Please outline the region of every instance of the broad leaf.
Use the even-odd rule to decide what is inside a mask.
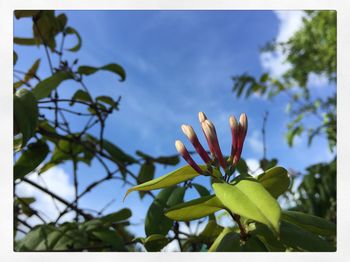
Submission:
[[[225,234],[220,242],[217,247],[215,251],[218,252],[237,252],[241,251],[240,244],[240,236],[238,233],[232,232],[228,232],[230,233]]]
[[[49,77],[37,84],[37,85],[33,90],[33,94],[37,100],[39,100],[46,97],[50,95],[52,91],[56,89],[64,80],[71,79],[72,77],[71,73],[65,72],[58,72],[53,75]]]
[[[131,217],[132,214],[130,209],[126,208],[124,208],[118,211],[107,215],[98,219],[105,223],[112,223],[122,221],[127,219]]]
[[[44,161],[44,160],[49,152],[49,148],[46,143],[40,140],[36,142],[29,144],[27,149],[22,153],[20,157],[16,162],[14,166],[14,179],[21,179],[26,175],[31,172],[37,167],[39,166],[42,161]]]
[[[14,14],[17,20],[18,19],[26,17],[32,17],[38,15],[40,11],[38,10],[16,10],[15,9]]]
[[[145,239],[143,244],[148,252],[154,252],[159,251],[166,246],[169,242],[169,241],[165,236],[158,234],[155,234],[151,235]]]
[[[37,40],[33,38],[26,38],[18,37],[14,37],[13,42],[15,43],[13,44],[24,45],[34,45],[38,44]]]
[[[234,229],[229,227],[225,227],[217,237],[213,243],[210,247],[208,251],[209,252],[215,252],[220,244],[222,240],[226,235],[230,233],[234,233]]]
[[[150,163],[146,162],[141,166],[137,179],[138,184],[141,184],[151,180],[154,178],[155,171],[155,167],[153,163]],[[140,191],[139,194],[141,199],[144,197],[145,193],[146,192]]]
[[[288,247],[291,247],[297,250],[303,251],[320,252],[328,252],[335,251],[335,247],[333,247],[330,243],[318,236],[313,234],[306,230],[298,226],[292,224],[282,220],[281,226],[280,241]]]
[[[91,97],[88,92],[87,92],[83,90],[79,89],[80,90],[77,90],[74,94],[72,98],[72,102],[71,100],[70,105],[74,105],[76,101],[90,102],[92,101]]]
[[[278,196],[282,194],[287,190],[288,190],[290,183],[290,178],[289,178],[287,170],[282,167],[274,167],[266,171],[257,177],[257,179],[273,197],[277,198]]]
[[[92,232],[92,234],[102,241],[103,242],[109,245],[116,251],[126,251],[126,250],[123,239],[115,231],[105,228],[103,228]]]
[[[156,234],[166,235],[172,226],[174,222],[168,218],[164,216],[164,209],[168,207],[167,202],[173,191],[174,191],[175,187],[168,187],[159,192],[159,193],[154,200],[150,206],[147,213],[145,221],[145,232],[147,236],[151,235]]]
[[[205,227],[198,237],[202,240],[201,241],[208,245],[208,246],[213,244],[214,241],[220,234],[223,230],[224,228],[216,223],[216,221],[212,220],[210,220]]]
[[[105,139],[103,141],[103,147],[111,156],[116,162],[129,163],[135,163],[136,161],[134,158],[127,154],[118,147],[109,141]]]
[[[205,196],[200,198],[174,206],[170,209],[166,210],[165,215],[170,218],[174,220],[181,221],[189,221],[198,219],[214,213],[224,208],[221,202],[214,196]]]
[[[199,175],[191,166],[187,165],[186,165],[167,174],[160,177],[147,182],[140,185],[135,186],[127,190],[124,200],[128,194],[134,191],[148,191],[167,187],[192,179],[197,176]],[[206,169],[206,168],[205,164],[201,166],[202,169]]]
[[[32,93],[26,89],[18,90],[14,96],[14,120],[15,130],[21,132],[22,136],[22,148],[26,144],[29,139],[34,135],[37,124],[38,113],[38,109],[36,100]]]
[[[268,251],[273,252],[284,252],[287,248],[278,240],[276,236],[272,235],[270,230],[269,230],[267,226],[264,225],[259,223],[255,223],[255,228],[254,230],[250,232],[250,234],[258,238],[264,245],[267,249]]]
[[[304,229],[316,234],[324,236],[335,236],[336,234],[336,225],[333,223],[329,221],[319,217],[308,214],[302,213],[303,212],[289,211],[283,211],[282,214],[282,220],[284,220],[288,222],[296,225]]]
[[[279,204],[271,195],[258,181],[251,177],[242,177],[244,178],[237,177],[233,185],[224,183],[214,183],[213,187],[216,195],[223,205],[233,213],[265,224],[275,233],[279,233],[279,226],[281,211]]]
[[[136,153],[138,155],[146,160],[151,160],[149,161],[155,162],[160,164],[169,165],[176,165],[178,164],[180,160],[178,155],[167,156],[153,157],[138,150]]]
[[[103,70],[112,72],[118,74],[121,78],[120,82],[121,81],[124,81],[126,77],[126,74],[124,70],[120,65],[116,64],[112,63],[114,64],[108,64],[104,66],[100,67],[84,66],[80,66],[78,69],[78,73],[85,75],[90,75],[100,70]]]

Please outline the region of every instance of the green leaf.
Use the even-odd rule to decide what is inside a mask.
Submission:
[[[110,96],[98,96],[97,98],[96,96],[96,101],[99,101],[104,103],[110,106],[115,109],[119,108],[118,107],[118,102],[113,100]]]
[[[13,52],[13,65],[15,65],[17,63],[18,57],[17,53],[14,51]]]
[[[14,179],[21,179],[26,175],[31,172],[37,167],[39,166],[41,162],[45,159],[49,152],[49,148],[46,143],[41,140],[38,140],[37,142],[29,144],[27,149],[22,153],[20,157],[16,162],[14,166]]]
[[[168,165],[176,165],[178,164],[180,160],[178,155],[167,156],[163,156],[155,158],[138,150],[136,153],[138,155],[146,160],[147,160],[161,164]]]
[[[69,51],[74,52],[78,51],[81,47],[82,43],[82,40],[80,35],[75,29],[71,27],[67,27],[65,31],[65,33],[69,35],[70,34],[72,34],[76,36],[78,41],[76,45],[71,48],[67,49]]]
[[[154,177],[155,171],[155,167],[153,163],[150,163],[146,162],[141,166],[137,179],[138,184],[141,184],[153,179]],[[145,193],[146,192],[140,191],[139,194],[141,199],[144,197]]]
[[[248,173],[248,167],[244,159],[241,158],[238,162],[236,166],[237,169],[239,173],[244,175]]]
[[[184,201],[183,200],[185,194],[186,188],[184,187],[176,187],[171,194],[167,202],[167,207],[171,207],[180,203]]]
[[[131,217],[132,213],[130,209],[126,208],[124,208],[118,211],[107,215],[98,219],[105,223],[110,223],[117,222],[121,221],[126,220]]]
[[[282,220],[284,220],[288,222],[296,225],[312,233],[324,236],[335,236],[336,234],[336,225],[333,223],[325,219],[319,217],[304,213],[295,211],[283,211],[282,214]]]
[[[165,236],[158,234],[155,234],[151,235],[145,239],[143,244],[148,252],[155,252],[159,251],[166,246],[169,242],[169,241]]]
[[[58,15],[56,18],[56,20],[59,25],[59,31],[63,32],[68,20],[66,15],[62,13],[63,14]]]
[[[192,185],[196,190],[199,194],[199,195],[203,197],[203,196],[207,196],[210,195],[210,191],[209,193],[208,189],[201,185],[196,183],[192,183]]]
[[[189,180],[199,175],[191,166],[187,165],[186,165],[158,178],[152,180],[147,182],[140,185],[135,186],[127,190],[124,200],[128,194],[134,191],[148,191],[167,187]],[[205,165],[201,165],[203,166],[200,166],[203,170],[207,168]]]
[[[87,92],[83,90],[80,89],[76,91],[73,96],[72,99],[73,100],[81,101],[86,102],[90,102],[92,101],[91,97],[88,92]],[[75,104],[75,101],[72,101],[69,103],[71,106]]]
[[[33,64],[26,74],[25,74],[23,82],[27,82],[36,75],[36,73],[39,67],[41,59],[37,59]]]
[[[16,10],[15,9],[14,14],[17,20],[18,19],[26,17],[32,17],[38,15],[40,11],[38,10]]]
[[[233,232],[229,232],[225,234],[220,242],[217,247],[215,251],[218,252],[237,252],[241,251],[240,246],[240,235],[237,233]]]
[[[264,225],[259,223],[255,223],[255,230],[253,230],[250,234],[258,238],[264,245],[267,249],[268,251],[273,252],[284,252],[286,249],[282,243],[275,237],[277,236],[272,235],[270,230],[269,230],[267,226]]]
[[[105,243],[110,245],[114,251],[126,251],[126,247],[125,249],[123,238],[122,240],[121,236],[117,235],[116,231],[111,230],[106,228],[102,228],[100,229],[92,232],[92,234]]]
[[[121,80],[119,81],[124,81],[126,77],[126,74],[124,70],[120,65],[113,63],[112,64],[108,64],[104,66],[100,67],[84,66],[80,66],[78,69],[78,73],[85,75],[90,75],[100,70],[110,71],[111,72],[115,73],[121,77]]]
[[[214,242],[214,241],[220,234],[223,230],[224,228],[216,223],[216,221],[212,220],[210,220],[207,224],[203,230],[199,235],[199,237],[201,240],[202,241],[209,246],[210,245]]]
[[[335,251],[335,247],[334,247],[328,242],[320,237],[309,232],[305,230],[298,226],[292,224],[282,220],[281,224],[280,241],[288,247],[291,247],[297,250],[303,251],[318,252],[330,252]]]
[[[265,224],[275,233],[279,233],[279,226],[281,211],[279,204],[271,195],[258,181],[251,177],[242,177],[240,176],[235,179],[234,184],[218,183],[213,183],[213,188],[217,197],[225,207],[233,213]]]
[[[222,204],[218,199],[218,198],[213,195],[211,196],[206,196],[193,200],[183,203],[176,205],[166,210],[165,214],[167,217],[177,221],[189,221],[198,219],[206,216],[216,212],[224,208],[225,208]]]
[[[118,147],[109,141],[105,139],[103,141],[103,147],[111,156],[115,161],[125,163],[135,163],[136,161],[133,157],[127,154]]]
[[[290,185],[290,178],[289,178],[287,170],[282,167],[275,167],[265,171],[256,178],[272,196],[276,198],[280,195],[287,191]]]
[[[33,94],[37,100],[39,100],[46,97],[50,95],[50,93],[58,87],[63,81],[68,79],[72,79],[72,77],[71,73],[65,72],[58,72],[53,75],[49,77],[37,84],[37,85],[33,90]]]
[[[208,251],[209,252],[215,252],[220,244],[222,240],[226,235],[230,233],[234,233],[234,229],[229,227],[225,227],[227,228],[224,228],[221,232],[216,238],[212,245],[210,247]]]
[[[34,38],[28,38],[14,37],[14,44],[23,45],[37,45],[38,43],[36,39]]]
[[[21,89],[15,93],[14,98],[14,119],[15,131],[17,128],[22,135],[22,148],[26,144],[29,139],[34,135],[35,131],[37,125],[38,111],[37,103],[34,96],[29,90],[25,89]]]
[[[166,235],[172,226],[174,222],[168,218],[164,216],[164,209],[168,207],[167,202],[172,193],[176,187],[169,187],[160,191],[150,206],[147,213],[145,221],[145,232],[148,237],[153,234],[157,234]]]

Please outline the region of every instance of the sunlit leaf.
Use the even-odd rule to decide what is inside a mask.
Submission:
[[[279,233],[279,226],[281,211],[279,204],[271,195],[258,181],[251,177],[242,177],[244,178],[237,177],[234,184],[218,183],[213,183],[213,188],[217,197],[223,205],[233,213],[265,224],[275,233]]]
[[[224,208],[223,204],[219,201],[217,197],[213,196],[205,196],[200,198],[176,205],[166,210],[165,215],[170,218],[174,220],[181,221],[189,221],[198,219],[214,213]]]
[[[128,190],[124,198],[124,200],[126,196],[133,191],[146,191],[158,189],[178,184],[178,183],[186,181],[196,177],[199,175],[191,166],[187,165],[177,169],[167,174],[147,182],[140,185],[135,186],[129,189]],[[203,171],[204,170],[206,169],[206,165],[202,165],[201,167]]]
[[[288,190],[290,183],[290,178],[289,178],[287,170],[282,167],[274,167],[266,171],[258,176],[257,179],[265,188],[272,196],[276,198],[283,193]]]

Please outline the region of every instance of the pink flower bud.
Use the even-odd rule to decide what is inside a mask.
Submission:
[[[195,149],[205,163],[209,163],[210,162],[210,158],[205,150],[199,141],[197,136],[193,129],[190,125],[182,125],[181,127],[183,132],[187,137],[193,145]]]
[[[239,125],[238,136],[237,146],[233,161],[234,164],[236,164],[239,160],[241,156],[242,151],[244,142],[246,135],[248,127],[248,122],[246,114],[244,114],[244,113],[240,115]]]
[[[185,160],[196,172],[200,174],[203,173],[203,172],[199,166],[198,166],[190,155],[186,148],[182,142],[178,140],[176,140],[175,145],[177,150],[180,154]]]
[[[230,116],[229,121],[229,122],[231,129],[232,140],[231,151],[231,157],[233,157],[237,148],[238,133],[239,129],[239,124],[237,122],[236,118],[234,116]]]
[[[213,124],[210,120],[207,119],[202,122],[202,128],[204,132],[206,138],[210,149],[212,153],[216,156],[221,166],[225,169],[226,167],[226,162],[222,154],[219,144],[215,128]]]

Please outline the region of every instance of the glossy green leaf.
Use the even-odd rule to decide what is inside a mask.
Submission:
[[[318,252],[331,252],[337,250],[330,243],[318,236],[313,234],[306,230],[296,225],[294,225],[285,221],[281,221],[280,241],[288,247],[291,247],[297,250],[303,251]]]
[[[214,196],[206,196],[177,205],[171,208],[166,210],[165,215],[170,218],[177,221],[189,221],[198,219],[206,216],[216,212],[224,208],[221,202]]]
[[[168,208],[167,202],[172,193],[176,187],[169,187],[160,191],[150,206],[146,215],[145,224],[145,232],[147,236],[151,235],[156,234],[166,235],[172,226],[174,222],[168,218],[164,216],[164,209]]]
[[[223,238],[229,233],[234,233],[234,229],[229,227],[225,227],[227,228],[224,228],[221,232],[216,238],[212,245],[210,247],[208,251],[209,252],[215,252],[220,244]]]
[[[335,236],[336,234],[336,225],[333,223],[325,219],[319,217],[304,213],[295,211],[283,211],[282,214],[282,219],[292,224],[294,224],[302,228],[315,234],[321,235],[324,236]]]
[[[36,99],[39,100],[46,97],[50,95],[50,93],[54,90],[64,81],[73,78],[71,74],[67,72],[58,72],[53,75],[45,79],[36,85],[32,92]]]
[[[287,191],[290,185],[290,178],[289,178],[287,170],[282,167],[274,167],[266,171],[257,177],[257,179],[273,197],[277,198],[280,195]]]
[[[124,81],[126,77],[126,74],[124,70],[120,65],[116,64],[112,63],[114,64],[108,64],[104,66],[100,67],[84,66],[80,66],[78,69],[78,73],[85,75],[90,75],[100,70],[103,70],[112,72],[118,74],[121,78],[120,82],[121,81]]]
[[[215,193],[220,202],[233,213],[265,224],[275,233],[279,233],[279,226],[281,211],[279,204],[271,195],[258,181],[251,177],[242,177],[244,178],[237,177],[233,184],[219,183],[214,183],[213,186]]]
[[[199,175],[191,166],[187,165],[177,169],[167,174],[160,177],[147,182],[140,185],[135,186],[127,190],[124,200],[128,194],[134,191],[148,191],[167,187],[189,180]],[[206,169],[205,165],[201,166],[202,169]]]
[[[22,90],[17,91],[14,97],[14,119],[15,129],[17,128],[22,135],[22,148],[26,144],[29,139],[34,135],[37,124],[38,114],[38,110],[37,103],[34,96],[29,90],[25,89],[20,89]]]
[[[36,142],[29,144],[26,150],[22,153],[20,157],[16,162],[14,166],[14,179],[21,179],[26,175],[31,172],[41,164],[44,160],[48,154],[49,152],[49,148],[46,143],[40,140]]]
[[[76,36],[77,38],[77,44],[71,48],[67,49],[69,51],[74,52],[78,51],[81,47],[82,43],[82,40],[80,35],[75,29],[71,27],[67,27],[65,31],[66,34],[68,35],[72,34]]]

